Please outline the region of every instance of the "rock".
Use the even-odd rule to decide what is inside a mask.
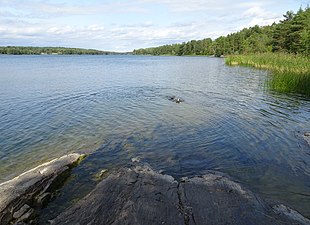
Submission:
[[[27,222],[25,223],[29,222],[31,225],[30,220],[31,220],[35,217],[35,213],[34,209],[30,208],[28,211],[19,218],[18,217],[17,223],[23,222]]]
[[[176,191],[178,184],[172,177],[158,174],[146,167],[137,167],[134,169],[125,169],[121,170],[117,173],[112,174],[102,181],[90,194],[71,209],[66,211],[53,221],[52,224],[122,224],[126,225],[131,224],[179,224],[184,220],[178,209],[178,196]]]
[[[50,222],[54,224],[111,224],[115,225],[144,224],[152,225],[163,224],[182,224],[186,225],[197,224],[203,225],[206,224],[262,224],[266,225],[271,224],[299,224],[301,221],[284,214],[277,213],[268,205],[251,192],[243,187],[239,184],[215,172],[211,172],[203,176],[191,178],[185,178],[178,182],[172,177],[168,175],[162,175],[145,166],[138,166],[132,169],[122,169],[109,175],[107,178],[100,182],[94,190],[83,199]]]
[[[310,145],[310,132],[305,132],[303,135],[304,140]]]
[[[47,205],[50,200],[52,196],[51,193],[47,192],[45,193],[44,193],[36,197],[36,206],[40,208],[42,208],[46,206],[47,206]]]
[[[175,96],[168,96],[168,100],[169,100],[173,102],[178,103],[184,102],[184,100]]]
[[[34,207],[29,203],[35,202],[35,198],[38,196],[45,196],[44,199],[48,198],[44,193],[49,191],[50,188],[54,186],[56,181],[60,180],[61,176],[79,161],[84,155],[73,153],[53,160],[49,162],[43,164],[20,175],[10,180],[0,184],[0,225],[5,224],[9,224],[12,220],[14,214],[16,220],[18,215],[23,211],[19,211],[24,207],[25,207],[26,202],[30,207]],[[27,216],[31,217],[32,213],[29,215],[30,212],[29,212],[22,215],[22,217]]]
[[[303,225],[308,225],[310,224],[310,220],[302,216],[301,214],[294,210],[282,204],[278,205],[273,206],[273,209],[276,213],[284,215],[298,222]]]
[[[96,181],[97,181],[101,180],[108,171],[107,169],[104,169],[100,170],[97,174],[96,173],[94,177]]]
[[[30,206],[26,204],[23,206],[22,207],[22,208],[17,211],[13,214],[13,218],[16,219],[20,218],[20,217],[26,213],[30,208]]]
[[[142,160],[141,159],[140,157],[133,157],[135,158],[131,158],[132,163],[138,163]]]

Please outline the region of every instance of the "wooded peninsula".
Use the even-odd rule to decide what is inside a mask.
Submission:
[[[238,32],[230,34],[226,36],[222,36],[214,40],[208,38],[201,40],[193,40],[181,43],[143,49],[134,50],[133,53],[137,55],[174,55],[178,56],[195,55],[212,55],[216,56],[238,54],[262,53],[269,52],[278,52],[300,54],[309,56],[310,52],[310,8],[306,7],[305,9],[300,8],[298,12],[289,11],[284,15],[284,19],[277,23],[267,26],[256,26],[244,29]]]

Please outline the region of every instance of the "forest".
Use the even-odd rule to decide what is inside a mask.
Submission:
[[[242,29],[241,31],[224,36],[219,37],[214,40],[208,38],[201,40],[193,40],[181,43],[143,49],[134,50],[132,54],[141,55],[175,55],[179,56],[190,55],[212,55],[216,56],[261,53],[274,52],[298,54],[309,56],[310,54],[310,9],[308,5],[305,9],[300,8],[296,13],[289,11],[285,14],[283,19],[278,23],[274,23],[268,26],[256,26]]]
[[[119,54],[119,53],[89,49],[74,48],[56,47],[31,47],[11,46],[7,46],[5,47],[0,47],[0,54],[24,55],[33,55],[48,54],[69,55],[102,55]]]

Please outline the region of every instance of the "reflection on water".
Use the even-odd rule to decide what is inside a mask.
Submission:
[[[303,132],[310,130],[310,100],[302,96],[282,95],[265,90],[266,72],[247,68],[225,66],[222,59],[199,57],[150,57],[128,56],[0,56],[0,181],[8,179],[48,159],[73,151],[93,152],[81,165],[73,170],[73,174],[58,199],[44,211],[48,214],[60,210],[59,203],[65,207],[90,190],[96,183],[93,176],[102,169],[112,170],[131,164],[132,157],[139,157],[141,161],[178,178],[200,174],[207,170],[216,170],[227,173],[248,187],[268,198],[279,200],[310,217],[310,148],[302,137]],[[186,101],[179,104],[168,100],[166,96],[178,96]]]

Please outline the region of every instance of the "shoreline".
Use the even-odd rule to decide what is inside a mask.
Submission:
[[[32,221],[36,218],[36,211],[41,208],[45,207],[52,198],[54,193],[70,175],[70,170],[78,164],[86,156],[84,155],[75,153],[71,153],[42,164],[21,174],[10,180],[4,182],[0,184],[0,225],[4,224],[24,222],[29,222],[29,224],[36,224]]]
[[[175,180],[172,176],[160,173],[145,165],[139,165],[139,162],[134,162],[131,168],[124,168],[107,174],[88,195],[67,209],[49,223],[56,224],[76,224],[79,220],[84,224],[97,224],[93,221],[109,221],[113,219],[120,224],[131,224],[137,222],[143,224],[158,224],[159,220],[163,220],[167,224],[178,221],[179,224],[191,224],[195,221],[202,225],[206,221],[222,224],[229,222],[235,224],[253,221],[257,223],[276,224],[280,221],[292,224],[310,224],[310,220],[304,217],[296,211],[280,203],[268,203],[247,189],[224,174],[210,170],[204,175],[191,178],[183,178],[179,181]],[[72,153],[42,164],[10,180],[0,184],[0,225],[12,223],[17,224],[38,224],[36,220],[38,216],[37,211],[47,206],[55,197],[53,193],[61,188],[66,180],[70,177],[70,170],[86,157],[86,155]],[[156,216],[150,218],[146,215],[150,213]],[[133,206],[128,208],[128,204]],[[121,215],[129,215],[124,217]]]

